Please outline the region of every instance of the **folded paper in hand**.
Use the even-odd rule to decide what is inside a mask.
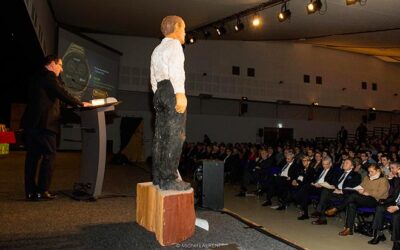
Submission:
[[[364,188],[362,186],[358,185],[358,186],[351,188],[353,187],[347,187],[343,189],[347,190],[363,190]]]
[[[330,189],[335,189],[335,186],[332,185],[326,182],[321,182],[323,183],[317,183],[320,185],[325,188]]]
[[[93,105],[91,106],[101,106],[103,105],[116,103],[118,102],[116,98],[112,97],[106,97],[108,98],[94,99],[89,102]]]

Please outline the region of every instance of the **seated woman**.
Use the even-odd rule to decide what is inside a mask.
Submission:
[[[368,176],[365,177],[360,185],[349,192],[353,192],[345,199],[344,203],[336,207],[330,209],[325,212],[326,215],[331,216],[335,214],[339,211],[346,209],[346,218],[345,227],[343,231],[339,232],[339,235],[343,236],[352,235],[354,223],[356,216],[357,207],[375,207],[378,205],[378,201],[382,199],[386,199],[388,196],[389,188],[389,184],[388,180],[384,177],[382,175],[380,167],[377,164],[373,163],[368,166]]]

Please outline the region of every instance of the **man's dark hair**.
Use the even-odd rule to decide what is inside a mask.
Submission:
[[[54,54],[50,54],[52,55],[48,55],[44,58],[43,62],[43,66],[46,66],[49,65],[53,60],[56,64],[61,58]]]
[[[360,165],[362,165],[362,161],[359,157],[355,157],[353,160],[354,164],[354,167]]]
[[[392,160],[390,156],[388,154],[384,153],[385,154],[382,154],[381,158],[385,158],[390,161],[391,160]]]

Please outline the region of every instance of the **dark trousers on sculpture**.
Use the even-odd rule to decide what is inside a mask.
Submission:
[[[185,139],[186,112],[182,114],[175,111],[176,99],[172,85],[169,80],[165,80],[158,83],[156,91],[153,100],[154,107],[156,112],[155,119],[155,133],[153,141],[153,162],[152,164],[153,184],[158,185],[162,181],[172,181],[178,179],[178,167],[182,150],[183,143]]]
[[[25,165],[25,190],[26,194],[40,192],[38,193],[42,193],[49,190],[53,173],[54,167],[54,162],[56,154],[56,145],[57,139],[55,133],[47,130],[41,129],[33,129],[26,131],[25,137],[26,154]],[[36,185],[36,176],[38,164],[41,158],[38,181]]]

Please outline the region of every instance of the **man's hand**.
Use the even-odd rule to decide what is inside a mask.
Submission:
[[[371,195],[367,192],[365,191],[364,191],[360,194],[367,196]]]
[[[342,190],[336,189],[333,191],[333,193],[338,194],[343,194]]]
[[[82,102],[83,106],[84,107],[88,107],[92,106],[92,104],[88,102]]]
[[[175,108],[178,113],[184,113],[186,111],[187,103],[187,99],[184,93],[176,93],[176,104]]]
[[[364,194],[368,192],[364,192],[364,189],[363,189],[356,189],[356,190],[359,194],[366,195]],[[368,194],[367,193],[367,195],[368,195]]]
[[[322,186],[320,184],[316,183],[311,183],[311,185],[312,185],[316,188],[322,188]]]
[[[393,213],[399,210],[399,207],[397,206],[391,206],[387,207],[387,211],[390,213]]]

